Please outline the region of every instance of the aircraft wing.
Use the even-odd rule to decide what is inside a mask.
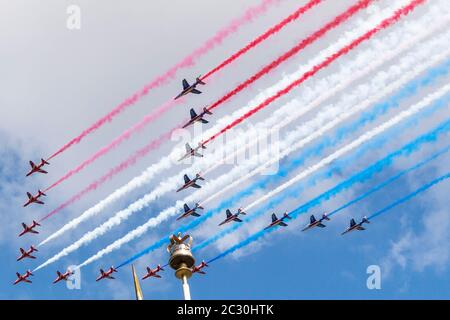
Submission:
[[[318,226],[317,227],[323,228],[326,227],[324,224],[320,223],[316,225]]]
[[[187,212],[190,210],[189,206],[186,204],[184,204],[184,211]]]
[[[362,230],[360,231],[365,230],[365,228],[361,226],[359,226],[355,229],[360,230]]]
[[[201,94],[201,91],[200,91],[196,89],[192,89],[191,92],[191,93],[196,94]]]
[[[194,151],[193,156],[202,157],[204,156],[196,151]]]
[[[41,200],[36,200],[35,203],[43,205],[45,203],[41,201],[39,201]]]
[[[40,169],[38,169],[39,174],[40,173],[47,174],[48,172],[44,170]]]
[[[226,213],[227,218],[230,218],[232,215],[231,211],[228,209],[227,208]]]
[[[281,221],[279,224],[281,226],[286,227],[287,225],[287,224]]]
[[[232,220],[238,222],[242,222],[242,220],[240,218],[236,217]]]
[[[23,228],[26,229],[27,227],[28,226],[24,223],[22,223]]]
[[[28,255],[28,257],[32,259],[36,259],[36,257],[31,255]]]
[[[190,109],[190,113],[191,119],[193,119],[197,117],[197,115],[194,109]]]
[[[201,188],[201,186],[200,186],[195,183],[191,185],[191,187],[196,188]]]
[[[32,197],[31,193],[27,192],[27,195],[30,200]]]
[[[208,121],[202,118],[200,119],[201,123],[205,124],[209,122]]]
[[[152,275],[157,278],[161,278],[161,276],[157,274]]]
[[[39,232],[31,229],[29,232],[31,233],[38,234]]]
[[[27,279],[23,279],[23,281],[28,283],[32,283],[32,281]]]
[[[186,79],[183,79],[182,82],[183,88],[184,90],[188,88],[189,88],[190,85],[189,84]]]
[[[199,214],[194,211],[194,212],[191,213],[191,215],[196,217],[200,217],[200,214]]]
[[[23,255],[25,252],[26,251],[22,248],[20,248],[20,251]]]
[[[184,180],[186,184],[190,182],[191,181],[187,175],[184,175]]]
[[[275,214],[274,212],[272,215],[272,222],[276,222],[278,219],[276,215]]]

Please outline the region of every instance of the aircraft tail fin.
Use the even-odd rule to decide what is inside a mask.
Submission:
[[[205,179],[198,173],[197,175],[196,173],[196,177],[199,181],[200,180],[204,181]]]
[[[370,224],[370,222],[365,215],[362,219],[363,224],[364,223],[366,223]]]
[[[242,215],[246,215],[246,212],[241,208],[239,208],[238,211],[238,213]]]
[[[199,84],[203,85],[207,84],[205,82],[201,80],[201,76],[200,76],[196,78],[196,80]]]
[[[210,111],[205,107],[204,106],[203,111],[204,113],[210,115],[212,115],[212,112]]]
[[[36,226],[41,226],[39,223],[34,220],[33,219],[33,224]]]
[[[323,214],[322,217],[323,221],[324,220],[330,221],[330,218],[325,214]]]
[[[41,157],[41,162],[44,164],[49,165],[50,163],[42,158]]]
[[[288,219],[291,220],[292,219],[287,213],[286,211],[283,216],[283,217]]]
[[[205,208],[198,203],[196,203],[196,207],[199,209],[203,209],[202,210]]]

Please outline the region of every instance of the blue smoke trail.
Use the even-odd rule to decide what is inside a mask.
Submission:
[[[402,89],[385,101],[375,105],[371,111],[362,112],[358,120],[354,121],[350,124],[337,129],[334,137],[325,137],[317,144],[309,148],[299,157],[293,160],[288,167],[281,169],[275,176],[265,176],[261,181],[253,183],[248,187],[236,194],[223,201],[214,209],[209,211],[190,223],[177,229],[172,233],[185,232],[196,227],[209,218],[227,208],[231,207],[238,201],[251,195],[256,191],[260,189],[264,189],[268,184],[273,183],[284,177],[295,168],[303,164],[308,157],[320,156],[326,148],[334,146],[367,124],[373,122],[379,117],[392,109],[398,107],[400,103],[416,94],[421,88],[435,84],[440,79],[448,75],[450,68],[450,58],[443,63],[430,69],[422,76],[409,82]],[[168,242],[167,237],[165,237],[131,257],[119,265],[118,268],[128,264],[162,246]]]
[[[436,153],[422,161],[411,167],[402,171],[390,178],[381,183],[369,190],[352,200],[332,211],[327,216],[330,217],[358,202],[364,199],[370,195],[392,183],[400,178],[405,175],[411,172],[416,170],[446,153],[450,150],[450,144],[448,146]]]
[[[368,217],[369,221],[377,217],[395,207],[411,199],[421,193],[427,190],[433,186],[450,178],[450,172],[448,172],[448,173],[437,178],[423,185],[419,188],[413,192],[402,198],[401,198],[382,209],[374,213]]]
[[[448,120],[429,132],[421,136],[399,149],[391,153],[382,159],[337,185],[337,186],[323,193],[306,204],[292,211],[289,216],[295,217],[300,214],[306,212],[312,207],[319,205],[323,202],[352,187],[357,183],[360,183],[372,178],[376,174],[392,164],[395,159],[401,156],[408,156],[424,144],[436,141],[438,136],[449,131],[450,131],[450,120]],[[246,218],[242,223],[235,224],[228,228],[207,239],[195,247],[193,251],[199,250],[207,246],[228,234],[233,232],[238,229],[244,224],[249,222],[263,214],[289,197],[295,196],[306,188],[312,188],[318,181],[330,178],[336,170],[340,171],[343,167],[352,163],[354,159],[360,158],[362,154],[373,149],[373,144],[367,144],[358,152],[349,156],[329,167],[323,172],[310,178],[305,184],[300,184],[290,189],[290,191],[277,196],[251,215]],[[384,136],[382,140],[374,143],[378,144],[386,142],[392,138],[392,134]],[[434,155],[433,159],[438,157]]]
[[[420,193],[445,180],[450,178],[450,172],[424,185],[420,188],[406,196],[400,199],[379,211],[369,217],[370,220],[386,212],[396,206],[409,200]],[[274,228],[266,230],[262,230],[254,234],[243,241],[231,247],[217,256],[206,262],[209,264],[232,253],[237,250],[256,241],[266,234],[275,230]]]

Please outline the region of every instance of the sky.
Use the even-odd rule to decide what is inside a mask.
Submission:
[[[0,120],[0,239],[3,262],[0,266],[0,299],[134,299],[130,265],[120,268],[115,280],[95,281],[99,269],[119,264],[193,219],[177,221],[171,218],[115,251],[81,269],[80,288],[70,289],[63,283],[51,285],[57,270],[64,271],[69,265],[77,265],[194,191],[169,192],[90,243],[35,273],[32,284],[13,285],[15,273],[33,269],[127,206],[154,189],[165,179],[178,175],[187,165],[174,165],[79,226],[39,249],[36,260],[16,261],[19,246],[26,248],[41,241],[169,153],[176,144],[170,140],[97,189],[44,222],[39,234],[17,238],[21,223],[40,218],[147,143],[187,117],[190,108],[199,109],[210,104],[353,4],[357,0],[325,1],[212,77],[199,95],[193,95],[76,175],[49,191],[43,206],[34,205],[24,208],[25,194],[50,185],[159,105],[180,92],[182,78],[190,80],[205,73],[307,1],[280,0],[259,17],[243,26],[191,67],[180,70],[173,81],[152,91],[132,107],[51,161],[48,174],[25,177],[29,161],[47,157],[127,97],[175,64],[248,8],[260,4],[259,0],[235,1],[215,0],[171,1],[134,1],[132,5],[124,1],[47,1],[45,5],[30,0],[0,1],[5,14],[0,23],[0,40],[7,45],[0,52]],[[311,210],[252,244],[211,264],[204,275],[195,275],[190,279],[192,299],[445,299],[449,297],[450,221],[446,204],[450,182],[444,181],[373,220],[366,230],[341,236],[352,217],[359,221],[449,171],[450,154],[446,153],[332,217],[324,229],[301,232],[311,214],[319,217],[444,148],[450,141],[448,133],[443,133],[436,141],[425,144],[409,155],[397,158],[386,168]],[[432,130],[450,117],[449,103],[444,98],[443,106],[426,114],[419,114],[413,122],[386,132],[377,140],[349,153],[342,162],[332,163],[317,173],[336,167],[328,177],[310,185],[306,179],[292,186],[294,196],[288,196],[248,224],[195,254],[197,262],[210,259],[268,225],[272,212],[291,211],[416,138]],[[320,152],[306,156],[323,139],[337,137],[339,132],[359,119],[362,113],[356,113],[335,128],[285,157],[277,165],[280,172],[300,156],[305,155],[305,161],[250,196],[239,199],[230,209],[244,207],[357,138],[414,105],[450,81],[447,73],[423,85],[392,108]],[[283,81],[342,37],[350,33],[354,25],[379,12],[370,6],[263,77],[215,110],[205,127],[210,128],[240,108],[260,100],[270,88]],[[291,101],[306,101],[312,91],[343,68],[357,63],[358,54],[370,50],[376,41],[383,42],[390,33],[424,18],[432,5],[428,1],[404,19],[405,23],[382,32],[266,108],[236,127],[235,134],[243,139],[253,127],[272,117]],[[346,89],[321,103],[317,108],[294,120],[278,133],[281,141],[319,115],[327,106],[340,105],[340,101],[354,101],[356,105],[366,98],[377,79],[400,65],[407,57],[406,53],[387,62]],[[168,266],[160,278],[141,281],[145,299],[182,299],[181,285]],[[192,230],[194,245],[218,233],[224,211]],[[133,262],[139,275],[144,275],[146,265],[166,264],[169,257],[164,246]],[[258,174],[212,201],[205,212],[267,176]],[[77,5],[81,11],[81,29],[67,29],[67,7]],[[367,283],[369,266],[380,266],[382,288],[369,290]],[[207,183],[231,172],[233,165],[224,165],[205,177]],[[419,51],[446,29],[441,29],[406,52]],[[397,90],[369,104],[368,112],[379,103],[391,99]],[[379,0],[376,5],[381,8],[408,2]],[[204,150],[206,161],[214,147]],[[388,78],[391,84],[401,76]]]

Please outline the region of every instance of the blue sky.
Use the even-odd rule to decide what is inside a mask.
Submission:
[[[193,67],[182,71],[172,83],[160,89],[95,134],[51,162],[48,175],[24,177],[30,159],[35,160],[52,152],[136,89],[191,50],[244,9],[242,5],[219,0],[214,6],[203,0],[196,1],[204,9],[203,20],[183,2],[178,2],[170,11],[162,1],[150,5],[140,0],[133,9],[121,4],[107,5],[104,0],[94,4],[80,0],[83,22],[81,31],[68,32],[64,25],[66,4],[44,7],[25,1],[7,5],[8,13],[21,12],[16,21],[5,21],[16,27],[5,36],[12,46],[3,54],[11,63],[4,66],[11,77],[8,83],[0,82],[7,89],[0,94],[0,145],[0,209],[2,220],[0,239],[4,262],[0,267],[0,299],[134,299],[130,266],[121,268],[115,281],[94,282],[99,269],[117,265],[182,225],[172,219],[81,270],[81,290],[68,290],[64,284],[51,285],[56,271],[81,262],[180,199],[180,195],[172,193],[165,195],[106,234],[53,264],[37,272],[31,285],[12,286],[15,272],[33,268],[157,186],[160,181],[177,173],[180,168],[173,168],[67,234],[39,250],[37,261],[15,262],[19,247],[37,243],[138,174],[171,150],[172,143],[167,144],[83,199],[44,223],[40,235],[17,238],[21,223],[41,217],[126,156],[187,115],[188,107],[168,113],[161,121],[137,134],[128,142],[86,170],[50,192],[45,205],[22,208],[25,193],[48,185],[139,119],[164,98],[179,90],[179,79],[203,72],[299,6],[283,0],[267,14],[243,29]],[[450,154],[446,154],[405,176],[335,216],[323,230],[300,231],[310,214],[320,215],[331,211],[400,171],[426,158],[449,144],[449,134],[442,134],[438,141],[424,145],[410,156],[397,159],[393,164],[364,183],[358,184],[290,223],[288,228],[272,232],[258,242],[211,264],[206,275],[195,275],[191,280],[191,292],[194,299],[442,299],[450,296],[449,258],[450,219],[446,205],[450,182],[445,181],[373,221],[364,232],[357,232],[340,237],[351,216],[359,219],[376,211],[448,171]],[[201,96],[189,97],[194,107],[208,104],[355,1],[347,0],[339,4],[326,0],[314,14],[309,14],[220,73]],[[401,129],[386,133],[383,144],[376,144],[350,160],[340,171],[273,207],[278,214],[292,210],[417,137],[431,130],[450,116],[447,100],[444,106]],[[417,92],[332,146],[306,159],[304,163],[260,191],[236,204],[243,207],[356,138],[406,109],[449,81],[449,76],[444,74],[432,84],[422,86]],[[321,41],[305,50],[301,57],[292,59],[214,113],[212,122],[245,105],[257,95],[297,69],[299,62],[304,63],[333,42],[346,30],[344,26],[333,31]],[[268,223],[273,210],[264,214],[249,225],[196,253],[197,262],[210,259]],[[151,279],[141,282],[145,299],[181,299],[181,285],[167,267],[162,279]],[[140,275],[147,265],[165,264],[168,258],[164,246],[134,262]],[[250,124],[257,124],[293,98],[300,99],[309,93],[299,88],[250,120]],[[192,232],[196,244],[219,231],[216,221],[224,219],[221,213]],[[369,265],[381,266],[381,290],[369,290],[366,285]],[[356,57],[357,51],[318,75],[319,79],[329,77]],[[321,107],[364,88],[373,78],[365,77],[349,90],[324,103]],[[318,113],[310,112],[279,133],[284,138]],[[265,177],[255,176],[238,189],[224,194],[225,199]],[[306,150],[301,149],[279,162],[282,169]],[[359,113],[327,134],[334,138],[340,128],[358,119]],[[427,12],[425,6],[407,18],[411,21],[419,19]],[[192,26],[197,32],[178,37],[184,25]],[[218,169],[208,180],[214,179],[227,172],[230,167]],[[384,71],[401,62],[401,57],[383,66]],[[220,203],[220,198],[207,208],[212,209]],[[380,8],[386,7],[390,1],[380,1]],[[319,139],[307,145],[313,149]],[[320,85],[312,80],[304,85]],[[364,15],[376,12],[372,7]],[[368,42],[360,50],[371,48]]]

